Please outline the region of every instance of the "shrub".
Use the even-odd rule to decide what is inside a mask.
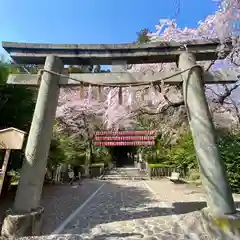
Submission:
[[[218,141],[219,149],[220,147],[220,152],[221,156],[225,163],[229,182],[233,192],[240,193],[240,154],[239,156],[240,150],[240,135],[239,133],[233,134],[235,133],[222,133]]]
[[[188,180],[193,181],[200,180],[200,173],[198,169],[191,169],[189,173]]]
[[[73,138],[66,135],[58,135],[58,137],[52,140],[50,148],[49,158],[48,162],[48,166],[50,169],[55,167],[61,163],[71,164],[75,166],[78,166],[84,163],[85,159],[85,150],[81,141],[77,138]]]
[[[148,164],[148,167],[151,168],[170,168],[175,167],[173,165],[161,164],[157,163],[159,164]]]
[[[188,132],[180,137],[175,145],[168,148],[166,152],[167,156],[167,162],[171,165],[173,165],[178,168],[183,168],[183,169],[187,167],[191,169],[194,168],[198,168],[194,146],[193,141],[191,134]]]
[[[240,148],[240,133],[229,133],[219,132],[218,139],[218,144],[220,151],[221,157],[225,164],[229,183],[233,192],[238,193],[240,192],[240,184],[239,186],[240,178],[240,154],[239,156]],[[195,173],[190,178],[198,179],[200,175],[196,173],[198,170],[198,166],[194,147],[192,138],[190,133],[187,133],[182,136],[174,146],[168,148],[167,155],[167,160],[163,164],[173,165],[178,168],[183,168],[183,169],[187,167]]]
[[[95,147],[94,145],[93,150],[93,156],[92,163],[104,163],[106,165],[110,162],[112,161],[112,157],[110,153],[108,152],[107,148],[103,147]]]
[[[166,161],[167,161],[167,151],[169,147],[164,140],[164,139],[161,138],[161,135],[158,135],[156,139],[156,143],[155,146],[149,146],[141,147],[141,151],[143,152],[143,156],[144,160],[150,164],[160,164]]]

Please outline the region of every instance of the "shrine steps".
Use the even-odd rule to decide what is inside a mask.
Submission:
[[[121,168],[115,168],[105,174],[101,177],[101,180],[147,180],[148,178],[147,174],[145,172],[141,172],[136,168],[123,167]]]

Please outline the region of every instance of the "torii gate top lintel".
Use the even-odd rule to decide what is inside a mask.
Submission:
[[[61,58],[62,62],[67,65],[87,65],[92,64],[111,65],[113,61],[126,61],[127,64],[152,63],[169,62],[176,62],[180,53],[185,51],[185,46],[181,43],[173,41],[166,42],[167,41],[157,42],[142,44],[131,43],[125,44],[43,44],[27,43],[7,42],[3,42],[2,46],[18,64],[44,64],[46,55],[54,55]],[[216,49],[220,42],[218,39],[204,40],[194,39],[185,43],[189,51],[195,55],[197,61],[208,60],[214,60],[217,58]],[[232,48],[232,44],[230,40],[226,45],[226,53],[230,52]]]
[[[15,62],[19,64],[36,64],[40,65],[44,64],[47,56],[52,55],[60,58],[63,64],[70,65],[87,65],[91,64],[112,65],[116,68],[110,73],[101,73],[83,74],[73,73],[69,74],[69,78],[62,77],[58,83],[63,87],[78,86],[80,81],[84,83],[93,85],[97,84],[114,85],[119,82],[124,85],[135,84],[147,84],[162,79],[167,84],[177,84],[182,82],[182,78],[179,74],[177,69],[173,77],[170,72],[153,72],[149,73],[131,72],[126,72],[126,64],[160,63],[177,62],[180,54],[185,52],[187,47],[188,52],[193,53],[197,61],[217,60],[217,52],[216,50],[220,43],[218,39],[204,40],[195,40],[197,39],[186,42],[185,46],[181,43],[172,41],[168,42],[158,42],[142,44],[131,43],[129,44],[39,44],[27,43],[5,42],[2,43],[3,48],[7,51]],[[238,73],[228,69],[223,71],[213,72],[209,71],[205,72],[204,81],[209,84],[214,83],[230,83],[235,82],[238,77]],[[37,86],[40,84],[36,75],[18,74],[11,74],[8,79],[7,83],[11,84]],[[226,43],[225,54],[231,53],[232,43],[230,41]],[[79,81],[74,81],[75,78]]]

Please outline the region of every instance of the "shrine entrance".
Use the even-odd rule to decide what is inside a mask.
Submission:
[[[110,153],[112,156],[113,162],[115,162],[116,167],[130,166],[134,166],[134,156],[136,153],[136,147],[130,146],[115,146],[110,148]]]
[[[130,166],[134,166],[134,156],[137,152],[137,146],[151,146],[155,145],[156,132],[147,130],[132,130],[128,131],[99,131],[95,132],[93,144],[96,146],[105,147],[110,147],[108,152],[112,155],[112,159],[116,166],[117,167]]]

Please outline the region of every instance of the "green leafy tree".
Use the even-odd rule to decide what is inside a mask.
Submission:
[[[218,132],[218,144],[220,151],[221,157],[225,164],[230,185],[233,192],[238,193],[240,192],[240,188],[239,184],[240,180],[240,158],[239,154],[240,150],[240,133],[222,132]],[[194,174],[196,174],[196,170],[199,171],[195,150],[192,137],[190,132],[182,135],[179,139],[175,145],[171,146],[169,145],[167,146],[162,143],[161,146],[158,146],[159,150],[164,149],[165,157],[163,163],[167,165],[170,165],[181,168],[188,168],[193,171]]]
[[[150,41],[150,39],[148,35],[148,33],[150,33],[149,29],[148,28],[144,28],[139,31],[141,32],[137,32],[137,43],[142,44],[142,43],[146,43]]]
[[[233,192],[240,193],[240,184],[239,186],[240,180],[240,154],[239,156],[240,148],[240,133],[223,133],[219,139],[218,143],[219,145],[221,156],[225,163],[227,171],[228,179]]]
[[[23,86],[11,85],[6,84],[7,77],[9,73],[19,72],[18,71],[19,68],[13,67],[13,64],[0,63],[0,122],[0,128],[15,127],[28,132],[30,126],[33,114],[37,92],[34,90]]]
[[[15,66],[11,63],[4,62],[0,62],[0,129],[11,127],[18,128],[24,131],[28,132],[30,127],[34,109],[35,105],[36,96],[37,94],[36,90],[30,89],[23,86],[8,85],[6,82],[9,73],[18,73],[20,68]],[[9,169],[19,169],[21,166],[23,155],[21,151],[14,151],[10,157]]]
[[[34,109],[35,105],[36,96],[37,94],[36,90],[30,89],[23,86],[19,86],[11,85],[6,84],[7,78],[9,73],[19,73],[23,71],[23,69],[14,65],[10,62],[0,61],[0,129],[2,129],[10,127],[14,127],[22,130],[28,132],[30,127]],[[11,153],[7,171],[10,172],[11,170],[15,170],[11,172],[13,172],[21,168],[24,156],[23,151],[18,150]],[[7,191],[11,178],[8,174],[5,178],[3,188],[3,192]],[[4,151],[0,151],[0,164],[2,164],[4,155]],[[29,71],[35,73],[38,70],[31,69],[34,71]],[[32,68],[29,65],[29,70]]]
[[[191,169],[195,169],[199,167],[198,166],[196,158],[195,149],[193,144],[193,140],[190,132],[188,132],[180,137],[175,145],[172,146],[167,149],[167,154],[168,160],[171,165],[175,165],[176,167],[183,168],[187,167]]]

